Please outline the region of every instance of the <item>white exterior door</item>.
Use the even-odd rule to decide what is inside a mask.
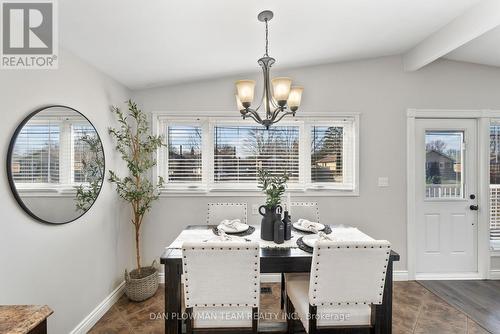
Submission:
[[[417,253],[416,270],[417,278],[426,274],[458,274],[457,277],[478,272],[477,257],[477,223],[478,219],[477,194],[478,171],[477,160],[478,155],[477,134],[477,122],[473,119],[417,119],[416,124],[415,177],[416,221],[416,241]]]

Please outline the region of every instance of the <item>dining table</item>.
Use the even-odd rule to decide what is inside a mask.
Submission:
[[[160,262],[164,266],[165,280],[165,312],[164,317],[166,334],[183,334],[183,321],[185,314],[182,309],[182,244],[186,241],[205,241],[216,238],[214,225],[188,225],[164,251],[160,258]],[[296,240],[308,233],[296,230],[292,230],[292,238],[281,244],[277,244],[272,241],[265,241],[260,238],[260,226],[253,226],[255,230],[252,234],[242,237],[249,241],[259,242],[260,248],[260,269],[261,273],[277,274],[282,273],[310,272],[312,257],[312,253],[300,248]],[[374,316],[374,332],[378,334],[390,334],[392,330],[392,301],[393,279],[393,261],[399,261],[400,257],[397,252],[391,250],[386,274],[382,305],[374,305],[372,316]],[[341,241],[365,241],[374,239],[356,228],[347,226],[330,226],[331,230],[330,239]],[[259,333],[287,333],[286,322],[272,325],[268,323],[259,323]]]

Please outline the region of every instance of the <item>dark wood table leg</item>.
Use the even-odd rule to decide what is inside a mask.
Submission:
[[[182,323],[181,300],[181,274],[182,266],[177,263],[177,261],[167,260],[164,267],[165,267],[165,334],[182,334]]]
[[[393,260],[389,259],[387,268],[386,273],[385,283],[383,295],[383,303],[376,306],[375,334],[392,334],[392,304],[393,282]]]

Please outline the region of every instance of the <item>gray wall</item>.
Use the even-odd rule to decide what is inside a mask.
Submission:
[[[361,112],[360,143],[360,197],[325,197],[307,198],[319,202],[321,214],[325,222],[355,225],[374,237],[388,239],[402,256],[401,261],[396,266],[396,270],[407,270],[406,254],[406,108],[456,108],[461,109],[500,108],[500,69],[496,68],[444,60],[436,62],[416,72],[404,72],[400,57],[385,57],[377,59],[300,68],[273,72],[274,76],[283,75],[289,76],[305,87],[303,103],[300,113],[317,112]],[[234,80],[245,78],[253,78],[260,81],[260,74],[256,72],[232,77],[149,89],[135,92],[134,96],[146,111],[225,111],[236,116],[234,101]],[[238,201],[238,198],[164,197],[157,202],[144,225],[145,258],[150,260],[159,255],[164,248],[186,224],[203,223],[208,201]],[[390,187],[380,189],[377,185],[378,176],[389,176]],[[262,203],[262,199],[255,197],[249,199],[249,204]],[[250,221],[258,222],[258,216],[250,215]],[[280,69],[278,61],[274,69]]]
[[[123,269],[131,264],[133,257],[133,238],[127,214],[110,184],[106,181],[96,203],[87,214],[71,224],[55,226],[41,224],[28,217],[19,207],[11,194],[7,181],[5,168],[3,163],[0,182],[2,190],[0,194],[0,210],[2,214],[0,234],[0,304],[48,304],[55,312],[49,321],[49,333],[67,334],[116,288],[123,279]],[[106,130],[114,121],[108,106],[124,102],[130,93],[125,88],[67,52],[60,52],[60,68],[56,70],[0,70],[0,95],[1,107],[0,138],[0,156],[6,157],[9,141],[19,122],[33,110],[48,104],[64,104],[79,110],[91,120],[100,134],[105,150],[107,168],[122,168]],[[52,210],[59,209],[53,205]]]

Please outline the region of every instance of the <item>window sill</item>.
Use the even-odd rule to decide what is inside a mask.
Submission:
[[[26,197],[75,197],[77,191],[73,188],[56,188],[58,189],[51,188],[33,189],[17,189],[19,196]]]
[[[161,191],[160,197],[264,197],[263,191],[252,189],[222,189],[218,188],[209,190],[205,189],[165,189]],[[302,189],[289,189],[288,192],[295,196],[306,197],[359,197],[359,190],[349,190],[317,189],[310,189],[306,190]]]

